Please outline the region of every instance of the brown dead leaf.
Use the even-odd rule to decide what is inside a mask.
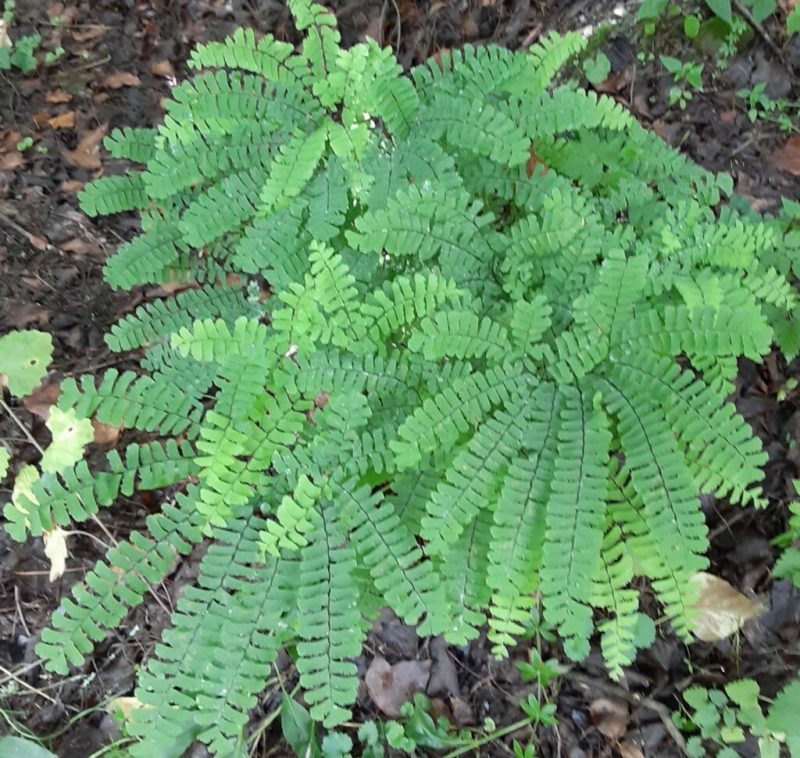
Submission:
[[[60,381],[43,383],[32,393],[25,397],[22,402],[26,410],[46,421],[49,418],[51,409],[56,403],[60,394]]]
[[[59,247],[63,252],[81,255],[100,252],[100,247],[95,243],[89,242],[76,237],[65,242]]]
[[[66,180],[60,185],[59,190],[64,193],[72,193],[79,192],[83,187],[85,183],[75,180]]]
[[[708,642],[724,639],[738,630],[747,621],[763,612],[763,607],[740,593],[724,580],[707,572],[699,572],[691,578],[698,598],[693,607],[696,612],[694,616],[694,634],[698,639]]]
[[[29,243],[36,249],[40,251],[44,251],[48,249],[49,243],[47,239],[43,237],[31,234],[29,234],[28,239]]]
[[[538,157],[535,152],[533,147],[531,147],[529,159],[526,163],[526,173],[528,177],[532,176],[537,166],[542,166],[542,173],[546,174],[548,170],[547,164]]]
[[[103,35],[107,29],[106,27],[98,25],[88,25],[80,31],[73,31],[71,34],[72,38],[77,42],[82,43],[93,40]]]
[[[30,301],[22,301],[10,299],[6,303],[4,314],[4,320],[11,326],[17,329],[27,329],[34,326],[43,326],[49,323],[50,313],[46,308]]]
[[[169,60],[163,60],[159,61],[153,61],[150,66],[150,72],[156,76],[167,79],[175,79],[175,74],[173,66]]]
[[[74,150],[67,150],[62,148],[62,154],[65,161],[71,165],[77,166],[88,169],[99,169],[102,164],[100,152],[100,144],[107,131],[108,124],[102,124],[95,129],[83,134]]]
[[[775,151],[773,153],[769,160],[772,165],[779,170],[789,173],[795,176],[800,176],[800,135],[796,135],[789,138],[783,146]]]
[[[619,740],[626,732],[629,721],[629,713],[627,704],[618,698],[602,697],[592,701],[590,705],[590,713],[594,724],[598,731],[611,740]]]
[[[645,758],[644,754],[641,748],[633,742],[629,740],[625,740],[618,744],[617,747],[621,758]]]
[[[10,171],[22,167],[25,163],[25,158],[23,154],[15,150],[15,151],[6,153],[0,157],[0,171]]]
[[[414,692],[424,692],[430,675],[431,661],[401,661],[391,666],[382,656],[376,656],[370,665],[365,676],[365,684],[368,692],[375,704],[383,713],[391,718],[400,718],[400,707],[414,696]]]
[[[45,111],[37,111],[31,117],[33,122],[37,129],[43,129],[48,123],[50,118],[50,114]]]
[[[71,101],[73,96],[64,90],[59,88],[45,93],[43,97],[46,102],[52,104],[62,104]]]
[[[121,427],[105,424],[92,419],[92,424],[94,431],[94,437],[93,442],[99,446],[108,447],[115,445],[119,438],[121,433]]]
[[[53,128],[72,128],[75,124],[75,111],[69,111],[58,115],[48,119],[48,124]]]
[[[124,87],[137,87],[141,85],[141,81],[138,76],[130,72],[112,72],[107,75],[104,80],[104,85],[112,89],[118,89]]]

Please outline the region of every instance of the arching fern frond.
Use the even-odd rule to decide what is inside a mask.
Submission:
[[[103,561],[98,563],[72,591],[72,598],[63,599],[60,609],[53,616],[49,626],[42,631],[41,640],[37,645],[37,654],[49,662],[48,667],[65,676],[68,672],[68,665],[80,666],[93,646],[119,625],[131,607],[139,604],[148,588],[159,583],[175,563],[177,556],[186,555],[201,538],[201,532],[194,523],[197,519],[192,494],[177,496],[176,505],[165,505],[160,512],[147,517],[148,533],[134,532],[129,539],[111,548]]]

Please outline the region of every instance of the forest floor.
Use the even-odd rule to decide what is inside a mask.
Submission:
[[[102,263],[118,244],[136,234],[138,220],[129,213],[92,221],[78,208],[77,191],[93,177],[123,170],[101,147],[102,137],[115,127],[155,125],[163,116],[162,99],[186,74],[185,60],[194,43],[221,38],[240,25],[291,39],[293,32],[285,4],[271,0],[18,0],[13,36],[38,30],[42,37],[38,66],[32,73],[0,72],[0,334],[16,329],[41,329],[54,335],[56,361],[41,388],[14,408],[35,439],[46,443],[49,433],[43,423],[62,378],[126,365],[126,357],[109,352],[102,339],[109,326],[143,302],[169,294],[165,286],[115,293],[102,281]],[[333,4],[346,46],[371,36],[394,48],[406,68],[448,47],[493,42],[517,49],[532,45],[544,33],[611,26],[599,45],[612,67],[597,89],[618,99],[649,128],[707,168],[732,174],[738,200],[765,214],[778,209],[781,197],[800,198],[800,116],[789,107],[789,132],[779,129],[775,116],[750,121],[747,101],[735,93],[764,84],[767,95],[800,104],[800,35],[787,41],[782,23],[791,0],[757,32],[748,28],[737,49],[724,56],[711,40],[687,40],[679,27],[682,19],[661,22],[650,36],[635,22],[636,4],[574,0],[337,0]],[[722,500],[703,499],[712,538],[711,571],[764,609],[727,640],[684,645],[665,628],[616,685],[607,678],[598,652],[560,677],[546,694],[557,707],[557,726],[539,730],[536,754],[571,756],[679,756],[682,738],[669,720],[683,690],[693,684],[716,687],[740,677],[754,677],[771,696],[797,671],[800,660],[800,591],[770,575],[777,551],[769,541],[785,529],[792,480],[800,475],[800,362],[787,363],[776,351],[760,366],[743,361],[734,400],[763,441],[769,454],[764,485],[770,506],[760,511],[733,508]],[[191,579],[197,563],[191,555],[69,679],[50,676],[37,664],[34,643],[61,600],[103,554],[105,546],[137,529],[160,503],[149,496],[125,500],[70,538],[66,574],[52,583],[41,539],[18,545],[0,531],[0,734],[33,734],[63,758],[89,757],[114,737],[116,726],[106,707],[110,699],[132,694],[137,667],[156,642],[180,591]],[[489,716],[499,727],[520,718],[517,703],[531,691],[516,668],[531,643],[521,644],[506,662],[492,660],[484,637],[458,649],[418,638],[414,630],[385,613],[374,627],[358,667],[363,674],[381,657],[392,664],[407,660],[439,711],[461,725],[480,724]],[[668,105],[673,80],[658,61],[661,54],[703,63],[703,91],[693,90],[685,108]],[[397,692],[364,685],[359,692],[358,719],[378,718],[396,708]],[[13,446],[15,464],[35,461],[38,451],[0,411],[0,437]],[[277,727],[271,727],[254,746],[255,755],[285,754]],[[254,725],[275,709],[281,694],[277,686],[264,692],[251,718]],[[93,452],[111,449],[121,439],[119,429],[97,428]],[[481,748],[484,755],[514,754],[498,741]],[[757,755],[757,746],[745,742],[742,754]],[[558,649],[545,644],[545,657],[558,656]],[[0,502],[8,501],[9,489],[0,489]]]

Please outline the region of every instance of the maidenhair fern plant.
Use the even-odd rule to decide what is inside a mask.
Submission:
[[[139,209],[143,232],[108,259],[104,275],[114,289],[182,280],[190,287],[174,297],[149,303],[121,320],[106,338],[114,351],[140,351],[142,374],[115,372],[63,383],[60,408],[146,433],[142,440],[93,469],[84,462],[39,480],[25,506],[5,511],[16,528],[34,535],[84,518],[134,491],[169,487],[179,494],[148,520],[148,531],[119,544],[59,608],[36,651],[62,675],[104,638],[194,544],[209,541],[196,585],[187,589],[160,644],[141,670],[131,732],[141,740],[133,755],[178,755],[195,738],[222,755],[232,752],[280,647],[292,649],[311,716],[330,729],[349,720],[357,689],[355,658],[378,608],[387,605],[421,633],[464,644],[485,625],[497,656],[507,655],[539,602],[573,660],[585,657],[596,629],[609,670],[618,677],[653,625],[640,611],[634,577],[646,577],[678,635],[691,634],[691,576],[706,566],[707,531],[697,494],[710,490],[743,505],[760,505],[761,446],[727,399],[740,355],[757,361],[771,346],[774,322],[796,306],[785,276],[765,262],[785,245],[782,227],[738,215],[724,203],[731,181],[699,169],[647,131],[613,100],[552,82],[559,68],[584,45],[579,35],[549,36],[525,53],[488,46],[448,52],[405,75],[391,53],[370,41],[343,51],[332,14],[306,0],[289,2],[304,39],[300,48],[246,31],[196,49],[189,66],[202,71],[174,89],[159,128],[118,130],[106,143],[113,156],[141,163],[144,169],[96,180],[80,197],[90,215]]]

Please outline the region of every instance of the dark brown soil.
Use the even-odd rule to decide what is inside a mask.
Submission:
[[[0,72],[0,332],[35,327],[52,333],[56,347],[50,388],[62,377],[125,364],[127,358],[108,352],[101,337],[110,325],[141,302],[163,292],[114,293],[103,283],[102,266],[107,254],[136,231],[136,219],[128,213],[95,222],[79,210],[75,194],[85,181],[121,169],[106,153],[92,165],[102,128],[157,124],[171,83],[184,77],[186,56],[194,43],[222,37],[242,24],[289,40],[294,35],[285,5],[269,0],[68,0],[58,3],[17,0],[17,23],[22,31],[40,30],[44,52],[65,51],[30,75]],[[709,498],[704,502],[712,535],[712,571],[769,608],[731,640],[685,646],[665,631],[618,685],[609,682],[598,654],[561,677],[548,693],[557,709],[558,727],[539,731],[537,755],[664,756],[681,754],[668,714],[678,706],[678,695],[690,684],[719,685],[742,676],[754,677],[770,696],[797,670],[800,657],[800,593],[786,581],[773,581],[770,570],[777,555],[769,540],[785,529],[792,480],[800,472],[800,392],[784,392],[789,378],[800,378],[800,363],[787,364],[776,352],[761,366],[743,362],[735,400],[770,452],[765,489],[771,505],[764,511],[741,510]],[[130,534],[159,503],[151,497],[123,501],[71,540],[67,574],[52,584],[40,539],[19,546],[0,534],[0,733],[32,733],[65,758],[89,756],[115,735],[115,725],[102,706],[112,697],[132,694],[136,667],[154,646],[178,592],[191,580],[197,563],[190,555],[71,678],[62,679],[46,674],[36,662],[34,643],[59,601],[105,551],[101,546]],[[760,81],[797,103],[800,41],[786,43],[777,22],[765,28],[782,51],[780,60],[760,36],[753,34],[723,72],[714,71],[713,57],[706,53],[705,87],[683,110],[667,107],[669,82],[657,62],[637,62],[637,52],[653,52],[703,59],[679,34],[666,30],[643,42],[634,34],[633,5],[601,45],[612,63],[612,76],[600,87],[632,109],[642,122],[708,168],[732,173],[738,194],[759,211],[774,211],[781,196],[800,198],[800,183],[780,151],[787,138],[773,123],[751,123],[735,90]],[[550,29],[565,31],[612,19],[615,3],[560,0],[337,0],[334,4],[346,45],[370,35],[395,48],[403,65],[410,66],[445,48],[490,41],[516,48],[529,45]],[[430,693],[439,712],[464,723],[480,724],[490,716],[499,727],[521,717],[516,703],[532,689],[520,680],[515,662],[527,658],[526,645],[520,645],[506,662],[493,661],[483,638],[462,649],[448,649],[437,641],[424,640],[387,613],[373,631],[359,665],[363,672],[378,653],[390,661],[432,659]],[[1,413],[0,437],[14,441],[17,462],[35,461],[36,450]],[[49,435],[39,416],[20,405],[16,411],[39,441]],[[275,728],[258,741],[258,755],[286,754]],[[253,715],[254,725],[279,704],[281,690],[266,691]],[[362,687],[358,718],[380,718],[378,710]],[[483,755],[509,755],[508,747],[489,744]],[[26,136],[34,145],[19,158],[14,147]],[[615,730],[603,716],[609,708],[618,715]],[[545,645],[545,656],[558,656],[559,649]]]

